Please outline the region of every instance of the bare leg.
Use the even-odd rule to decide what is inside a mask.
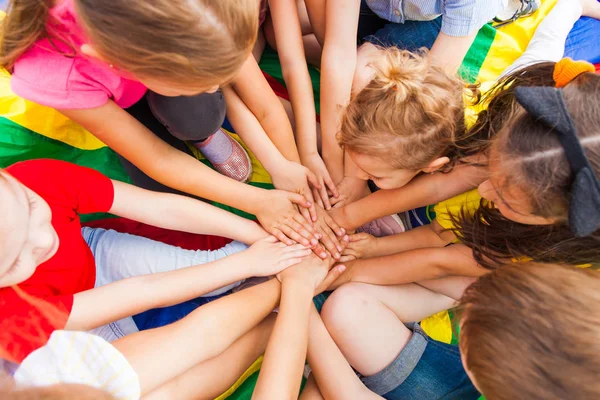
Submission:
[[[321,46],[312,31],[312,28],[303,2],[298,2],[298,10],[303,37],[302,38],[304,47],[305,57],[308,63],[316,67],[320,67],[321,54],[322,50]],[[271,48],[277,50],[277,44],[272,20],[270,14],[263,25],[264,38]]]
[[[298,400],[325,400],[321,393],[315,380],[313,375],[311,375],[308,380]]]
[[[161,386],[144,397],[145,400],[175,399],[179,400],[194,399],[214,399],[231,387],[239,378],[265,350],[271,332],[276,318],[276,314],[272,314],[234,343],[220,355],[197,365],[184,373]]]
[[[412,333],[403,323],[418,321],[443,310],[453,307],[456,303],[454,299],[432,291],[416,284],[389,286],[380,286],[356,283],[351,283],[338,288],[323,306],[322,317],[331,335],[350,364],[363,375],[368,376],[378,373],[390,364],[399,354],[411,337]]]

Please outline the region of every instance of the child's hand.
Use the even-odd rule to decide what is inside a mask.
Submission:
[[[337,225],[337,224],[328,214],[324,209],[319,206],[316,207],[318,217],[315,226],[317,233],[321,235],[320,241],[328,252],[336,259],[340,259],[342,251],[347,243],[344,239],[345,235],[345,231]],[[323,252],[319,250],[317,246],[316,253],[323,258]]]
[[[338,279],[345,269],[344,265],[338,265],[331,269],[334,261],[331,257],[324,260],[314,255],[305,258],[302,262],[295,266],[287,269],[276,277],[283,283],[290,280],[294,280],[306,283],[314,290],[315,296],[325,290]]]
[[[334,198],[338,198],[339,194],[338,190],[331,177],[329,172],[326,167],[325,164],[319,154],[316,152],[306,156],[301,156],[302,164],[311,170],[316,176],[317,181],[319,185],[317,186],[312,185],[312,192],[314,201],[320,206],[327,210],[331,210],[331,203],[330,203],[328,191],[331,193]]]
[[[312,253],[311,249],[299,244],[289,246],[279,241],[273,236],[269,236],[268,238],[260,240],[254,244],[247,250],[241,253],[245,258],[248,266],[252,269],[254,276],[271,276],[279,273],[289,267],[298,264],[306,257]]]
[[[270,190],[266,192],[264,203],[255,214],[258,220],[265,230],[287,245],[291,245],[295,243],[299,243],[305,246],[316,246],[320,237],[316,232],[310,221],[305,219],[298,211],[298,207],[308,208],[313,204],[300,194],[279,190]]]
[[[340,262],[344,262],[362,258],[369,258],[376,254],[376,250],[378,243],[378,239],[375,237],[367,233],[361,232],[353,235],[349,235],[349,242],[343,251],[342,256],[339,260]]]
[[[300,211],[307,221],[315,221],[317,217],[311,186],[315,186],[320,187],[319,183],[315,175],[309,169],[298,163],[287,160],[286,164],[279,166],[278,170],[271,174],[273,184],[276,188],[302,194],[306,199],[312,203],[310,207],[306,208],[301,208]]]
[[[339,193],[339,197],[330,197],[331,204],[335,207],[339,207],[359,200],[371,194],[371,193],[368,187],[367,181],[354,177],[346,176],[338,185]]]

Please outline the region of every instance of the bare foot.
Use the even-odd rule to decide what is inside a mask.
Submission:
[[[597,19],[600,19],[600,2],[597,1],[599,0],[579,0],[581,1],[582,9],[582,16],[585,16]]]

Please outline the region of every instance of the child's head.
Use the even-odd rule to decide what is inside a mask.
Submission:
[[[499,269],[482,277],[468,288],[462,300],[463,313],[460,328],[460,346],[464,365],[474,383],[486,398],[491,400],[534,399],[600,399],[600,345],[600,272],[552,264],[513,264]]]
[[[574,264],[597,263],[600,259],[600,231],[577,236],[577,229],[573,229],[572,211],[579,203],[573,200],[573,184],[575,176],[559,137],[563,133],[543,122],[539,116],[530,114],[517,100],[516,92],[524,88],[512,90],[510,102],[504,99],[503,116],[504,123],[496,135],[489,150],[489,162],[490,178],[479,186],[481,196],[493,203],[487,207],[483,206],[471,217],[463,217],[459,224],[458,234],[466,244],[473,248],[475,257],[484,265],[499,264],[511,258],[528,257],[541,262],[554,262]],[[585,73],[578,76],[562,90],[566,110],[575,128],[574,143],[580,143],[596,177],[600,176],[600,76],[592,73]]]
[[[419,173],[436,171],[449,162],[447,154],[452,145],[456,133],[464,130],[464,109],[463,98],[464,84],[458,79],[431,65],[426,54],[415,54],[394,48],[379,51],[376,59],[370,65],[376,73],[370,83],[353,98],[345,111],[338,140],[360,169],[360,178],[371,179],[383,190],[403,186]]]
[[[39,196],[5,172],[0,171],[0,213],[3,222],[0,231],[0,287],[8,287],[22,282],[29,278],[34,273],[37,266],[46,261],[56,253],[59,244],[58,237],[51,223],[52,214],[48,204]]]
[[[232,78],[249,55],[257,35],[259,4],[258,0],[157,0],[153,1],[135,0],[66,0],[74,2],[77,14],[91,42],[79,49],[89,56],[98,58],[132,75],[154,91],[166,95],[191,95],[212,90]],[[38,40],[47,35],[45,26],[52,1],[30,0],[12,0],[7,17],[3,25],[3,39],[1,49],[2,65],[10,69],[21,54]]]

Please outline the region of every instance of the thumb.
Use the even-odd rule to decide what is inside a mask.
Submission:
[[[322,282],[318,287],[316,291],[315,295],[319,294],[326,290],[341,276],[346,269],[345,265],[336,265],[330,270],[325,278]]]
[[[275,236],[271,235],[261,240],[267,243],[274,243],[278,242],[278,240]]]

